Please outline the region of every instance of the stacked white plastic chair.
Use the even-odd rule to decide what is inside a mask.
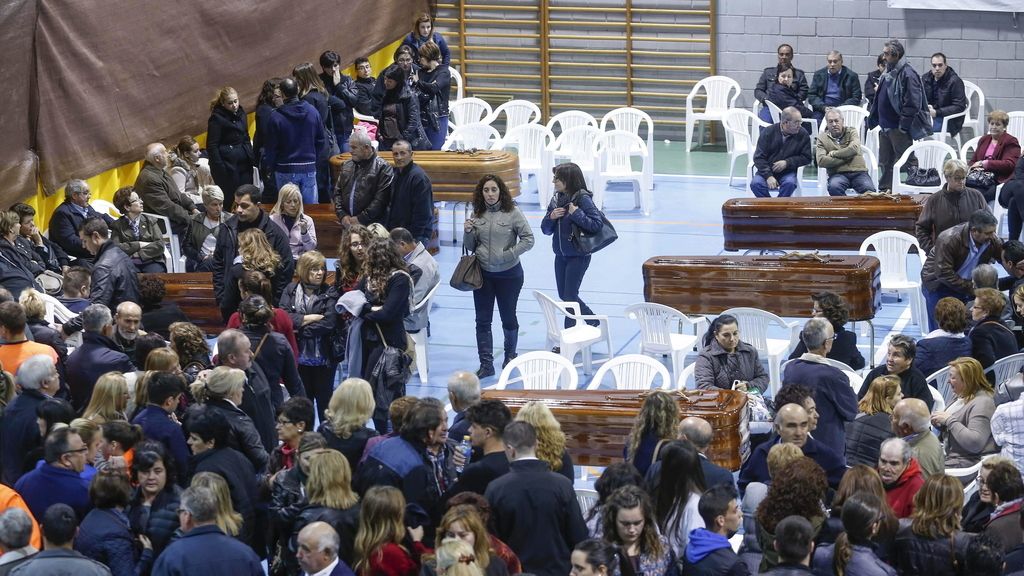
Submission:
[[[553,155],[551,148],[554,143],[554,136],[548,128],[542,125],[533,123],[527,123],[508,130],[501,146],[505,149],[515,147],[518,154],[521,181],[525,184],[531,174],[535,176],[539,199],[539,204],[542,208],[546,207],[550,200],[552,192],[551,176]]]
[[[609,181],[627,181],[632,183],[634,195],[634,208],[640,208],[644,215],[650,215],[651,211],[650,189],[645,186],[646,173],[652,162],[647,146],[642,139],[631,132],[623,130],[612,130],[600,134],[593,144],[597,165],[594,189],[594,201],[599,209],[603,209],[605,195]],[[642,158],[643,167],[638,171],[632,168],[632,157],[637,154]]]
[[[467,98],[462,98],[449,103],[449,127],[453,130],[459,126],[477,123],[487,123],[492,116],[493,111],[489,103],[479,98],[471,97]]]
[[[501,136],[493,126],[483,123],[471,123],[458,126],[447,138],[441,150],[471,149],[488,150],[501,149],[502,143]]]
[[[646,147],[634,147],[633,155],[644,157],[648,160],[644,162],[642,186],[648,191],[653,190],[654,184],[653,174],[654,166],[653,162],[654,144],[653,138],[654,130],[654,123],[650,116],[645,112],[639,109],[630,107],[625,107],[612,110],[603,117],[600,124],[601,131],[618,130],[628,131],[639,137],[641,128],[646,123]]]
[[[508,136],[512,130],[520,126],[530,124],[539,124],[541,117],[541,111],[535,104],[526,100],[512,100],[503,103],[493,110],[491,117],[487,119],[486,123],[495,124],[501,117],[504,113],[505,119],[505,127],[504,138]]]
[[[735,107],[735,103],[741,91],[739,83],[733,79],[726,76],[710,76],[699,81],[690,91],[686,99],[686,152],[690,152],[693,135],[698,122],[723,121],[726,113]],[[694,110],[694,100],[703,89],[705,96],[705,105],[703,113]],[[699,130],[698,135],[698,146],[703,142],[703,130]]]
[[[578,375],[572,362],[562,356],[546,351],[533,351],[521,355],[515,358],[504,367],[493,389],[500,390],[506,389],[509,383],[517,381],[521,382],[524,390],[551,390],[560,389],[575,390],[578,385]],[[519,378],[513,379],[513,374],[519,372]]]

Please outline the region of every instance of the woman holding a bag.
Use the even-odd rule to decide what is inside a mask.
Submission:
[[[494,306],[497,300],[504,336],[504,365],[516,357],[519,324],[516,315],[517,302],[524,282],[524,275],[520,257],[534,246],[534,237],[528,221],[515,204],[504,181],[496,175],[484,175],[478,183],[473,194],[473,216],[464,222],[464,241],[467,249],[474,252],[482,272],[482,286],[473,291],[476,317],[476,336],[480,365],[476,373],[479,378],[494,376],[492,323]]]
[[[1001,110],[995,110],[988,115],[988,133],[980,138],[969,165],[970,171],[967,176],[967,186],[979,190],[988,202],[992,202],[995,198],[996,187],[1013,177],[1015,167],[1021,156],[1021,147],[1017,139],[1007,132],[1009,117],[1007,113]],[[1000,204],[1007,208],[1010,201],[1010,197],[1000,198]]]
[[[404,327],[404,319],[410,309],[410,297],[413,283],[406,264],[389,238],[375,237],[370,241],[363,264],[362,277],[359,282],[359,288],[365,295],[367,301],[359,315],[363,322],[361,329],[362,378],[370,382],[374,389],[375,406],[373,417],[375,429],[383,434],[388,431],[388,410],[391,401],[405,394],[405,382],[409,376],[407,359],[402,359],[401,381],[393,380],[386,374],[373,375],[379,361],[387,360],[388,347],[403,352],[407,349],[407,337]]]
[[[555,192],[541,224],[544,235],[553,235],[552,243],[555,256],[555,277],[559,299],[564,302],[578,302],[582,315],[592,315],[593,311],[580,299],[579,290],[591,260],[591,255],[580,251],[573,238],[580,231],[593,234],[601,230],[603,224],[601,212],[594,203],[591,192],[587,190],[582,170],[575,163],[562,163],[553,169],[553,181]],[[565,328],[571,327],[575,321],[565,317]],[[588,321],[588,324],[597,325],[597,321]]]

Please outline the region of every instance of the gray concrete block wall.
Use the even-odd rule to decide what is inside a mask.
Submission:
[[[929,71],[929,56],[936,51],[944,52],[958,75],[979,85],[986,96],[986,109],[1024,110],[1024,17],[1017,23],[1009,13],[961,11],[906,10],[889,8],[884,0],[718,0],[717,39],[718,73],[736,79],[744,89],[738,104],[749,107],[753,102],[753,89],[762,69],[777,63],[775,49],[779,43],[788,42],[796,49],[795,65],[809,74],[825,65],[825,54],[834,48],[844,53],[844,63],[863,76],[872,70],[886,38],[895,37],[903,42],[911,63],[918,72]]]

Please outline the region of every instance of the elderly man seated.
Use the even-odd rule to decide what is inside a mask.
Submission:
[[[815,145],[815,156],[819,169],[824,168],[828,173],[827,189],[830,196],[845,196],[847,189],[852,188],[859,194],[877,190],[867,171],[867,167],[862,155],[858,127],[845,127],[842,114],[834,108],[828,108],[825,113],[826,129],[817,135]]]
[[[753,158],[754,170],[750,186],[756,197],[770,197],[770,191],[778,190],[778,197],[791,197],[798,185],[798,168],[811,163],[809,135],[801,129],[802,115],[796,108],[788,107],[782,110],[779,123],[766,128],[760,136]]]
[[[774,426],[777,436],[774,441],[764,442],[757,447],[741,468],[738,483],[741,490],[745,490],[747,485],[753,482],[769,483],[770,479],[767,461],[768,453],[772,446],[779,443],[791,443],[801,448],[805,456],[813,459],[826,471],[829,484],[833,489],[837,488],[846,470],[844,459],[829,447],[820,443],[808,434],[809,418],[807,411],[801,405],[789,403],[779,408],[776,415]]]
[[[844,65],[842,53],[832,49],[826,57],[827,66],[818,70],[814,74],[807,96],[807,100],[814,112],[814,117],[820,122],[826,116],[828,107],[844,105],[860,106],[862,94],[858,74]]]
[[[877,467],[880,476],[886,491],[886,500],[898,518],[908,518],[914,510],[913,498],[924,484],[924,477],[917,461],[913,456],[913,449],[907,442],[900,438],[891,438],[882,442]]]
[[[905,398],[897,403],[893,410],[891,418],[893,433],[907,443],[912,448],[912,454],[919,465],[924,476],[943,473],[945,469],[944,465],[945,459],[943,448],[937,437],[931,432],[930,413],[926,404],[921,400],[914,398]]]

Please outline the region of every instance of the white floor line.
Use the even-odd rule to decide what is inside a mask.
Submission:
[[[902,333],[903,328],[907,326],[911,321],[911,307],[908,303],[899,317],[894,323],[890,331],[883,339],[876,350],[875,363],[877,365],[885,363],[887,353],[888,343],[893,335]]]

